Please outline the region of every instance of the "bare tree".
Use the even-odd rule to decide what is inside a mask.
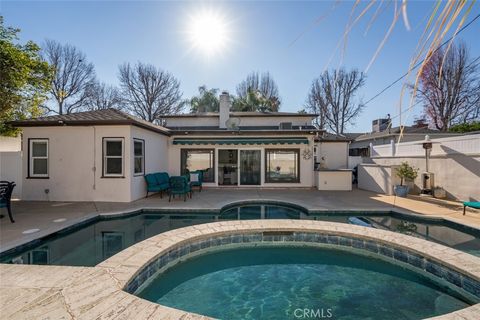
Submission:
[[[75,47],[68,44],[61,44],[52,40],[46,40],[42,54],[43,59],[51,65],[54,71],[54,75],[49,93],[50,101],[55,105],[45,105],[44,107],[50,112],[54,112],[60,114],[68,114],[79,110],[84,107],[87,99],[87,88],[92,85],[95,80],[95,74],[94,67],[92,63],[87,62],[85,54]]]
[[[480,74],[478,68],[478,59],[471,61],[465,44],[461,43],[460,44],[451,46],[449,50],[439,49],[428,60],[420,74],[419,83],[417,90],[417,97],[424,103],[424,111],[432,126],[441,131],[447,131],[453,124],[463,123],[479,119],[480,99]]]
[[[106,83],[95,82],[87,88],[87,92],[86,108],[89,110],[100,110],[104,109],[113,108],[121,110],[123,107],[121,95],[119,91],[116,87],[104,84]]]
[[[354,120],[361,112],[363,105],[359,102],[354,101],[356,95],[358,91],[365,83],[365,75],[357,70],[347,71],[343,69],[331,71],[326,71],[313,81],[309,95],[307,99],[307,110],[319,114],[318,125],[322,127],[327,127],[335,133],[340,134],[344,134],[348,124],[353,124]]]
[[[121,85],[124,101],[127,109],[137,116],[147,121],[152,122],[159,121],[162,115],[178,113],[182,108],[181,97],[182,95],[179,89],[180,83],[173,75],[150,64],[144,64],[140,62],[133,66],[128,63],[123,64],[119,68],[119,78]]]
[[[237,103],[237,109],[245,109],[245,105],[248,105],[251,110],[242,110],[245,111],[278,111],[281,103],[277,86],[272,76],[268,72],[260,74],[257,72],[252,72],[237,86],[236,91],[237,95],[236,99]],[[255,105],[251,106],[251,101],[258,101],[259,105]]]

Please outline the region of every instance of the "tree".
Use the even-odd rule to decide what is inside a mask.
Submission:
[[[121,95],[119,90],[115,87],[104,84],[106,83],[95,82],[90,86],[86,89],[87,99],[85,103],[87,110],[99,110],[111,108],[122,109],[123,107]]]
[[[48,64],[41,59],[39,46],[31,41],[22,44],[18,43],[18,37],[19,29],[4,26],[2,16],[0,16],[0,135],[16,135],[18,131],[7,124],[8,121],[23,119],[40,115],[40,111],[39,104],[45,99],[51,75],[51,70]]]
[[[463,123],[454,125],[449,128],[449,131],[454,132],[464,133],[469,132],[480,131],[480,121],[473,121],[469,123]]]
[[[205,85],[198,87],[199,95],[193,97],[186,102],[190,107],[190,113],[207,112],[219,112],[219,100],[218,95],[219,89],[208,89]]]
[[[279,110],[281,102],[278,91],[278,88],[275,82],[269,73],[260,74],[256,72],[253,72],[248,75],[246,79],[239,84],[236,89],[237,96],[234,100],[233,105],[233,109],[237,111],[263,111],[261,112],[270,111],[275,112]]]
[[[425,114],[429,120],[432,126],[441,131],[447,131],[451,126],[455,124],[468,122],[479,118],[480,100],[480,74],[478,68],[478,59],[471,61],[466,46],[462,43],[451,46],[449,50],[439,49],[433,53],[426,63],[420,74],[419,81],[419,85],[417,89],[417,97],[423,102]]]
[[[85,107],[88,99],[88,88],[94,84],[95,80],[95,74],[94,67],[92,63],[87,62],[86,55],[77,48],[69,44],[61,44],[52,40],[46,40],[43,52],[43,58],[54,68],[54,77],[51,83],[50,96],[53,106],[43,106],[50,112],[54,112],[60,114],[67,114],[78,111]]]
[[[122,97],[126,108],[139,117],[150,122],[155,122],[161,120],[162,115],[178,113],[182,108],[181,97],[182,95],[179,89],[180,83],[173,75],[150,64],[144,64],[140,62],[133,66],[128,63],[123,64],[119,68],[119,76],[122,92]]]
[[[344,68],[338,70],[326,71],[313,81],[307,100],[307,110],[318,115],[317,124],[322,128],[327,127],[335,133],[340,134],[344,134],[348,124],[353,124],[355,120],[361,112],[363,108],[361,102],[354,101],[359,89],[365,84],[365,75],[357,70],[346,71]]]

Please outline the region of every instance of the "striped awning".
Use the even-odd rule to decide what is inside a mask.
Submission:
[[[174,138],[173,143],[175,145],[272,145],[295,144],[308,144],[309,142],[307,138],[301,137],[267,138],[260,138],[238,137],[232,137],[230,138]]]

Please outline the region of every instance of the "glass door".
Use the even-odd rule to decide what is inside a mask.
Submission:
[[[261,185],[261,150],[240,150],[240,185]]]

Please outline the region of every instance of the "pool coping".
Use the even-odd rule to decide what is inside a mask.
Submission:
[[[309,220],[280,220],[241,220],[216,222],[197,225],[171,230],[157,235],[129,247],[94,267],[81,267],[14,265],[0,264],[0,275],[2,279],[0,294],[3,312],[13,318],[23,319],[32,315],[45,314],[45,310],[53,310],[53,305],[60,303],[53,296],[60,297],[62,303],[54,310],[69,319],[90,319],[94,318],[115,319],[119,318],[132,319],[210,319],[207,317],[171,308],[147,301],[124,291],[129,282],[158,257],[184,244],[214,236],[224,236],[236,233],[245,233],[270,231],[277,232],[290,231],[324,233],[332,233],[342,236],[350,236],[387,244],[400,248],[404,248],[459,271],[480,282],[480,258],[435,243],[394,232],[340,223]],[[456,319],[476,319],[480,311],[480,303],[445,315],[430,318],[439,320]],[[19,292],[37,290],[47,290],[46,295],[51,298],[36,299],[25,301],[22,305],[9,303],[21,296]]]
[[[264,204],[279,205],[289,207],[300,210],[309,215],[321,214],[328,215],[342,214],[346,215],[351,214],[362,214],[367,213],[392,215],[399,214],[439,223],[445,222],[462,227],[471,229],[475,231],[480,231],[480,227],[470,225],[456,221],[448,217],[415,213],[405,209],[396,207],[387,207],[384,209],[375,208],[369,209],[367,208],[355,210],[310,209],[297,203],[278,200],[266,199],[244,199],[246,200],[235,201],[218,208],[185,208],[145,207],[131,208],[127,210],[104,212],[94,212],[88,213],[79,218],[72,219],[70,224],[58,227],[52,226],[37,233],[31,234],[31,238],[26,238],[0,244],[0,256],[8,255],[13,250],[17,250],[21,251],[26,247],[34,246],[44,240],[61,233],[67,233],[71,230],[103,218],[118,218],[136,215],[149,212],[168,213],[214,213],[219,214],[223,211],[238,206],[247,205]]]

